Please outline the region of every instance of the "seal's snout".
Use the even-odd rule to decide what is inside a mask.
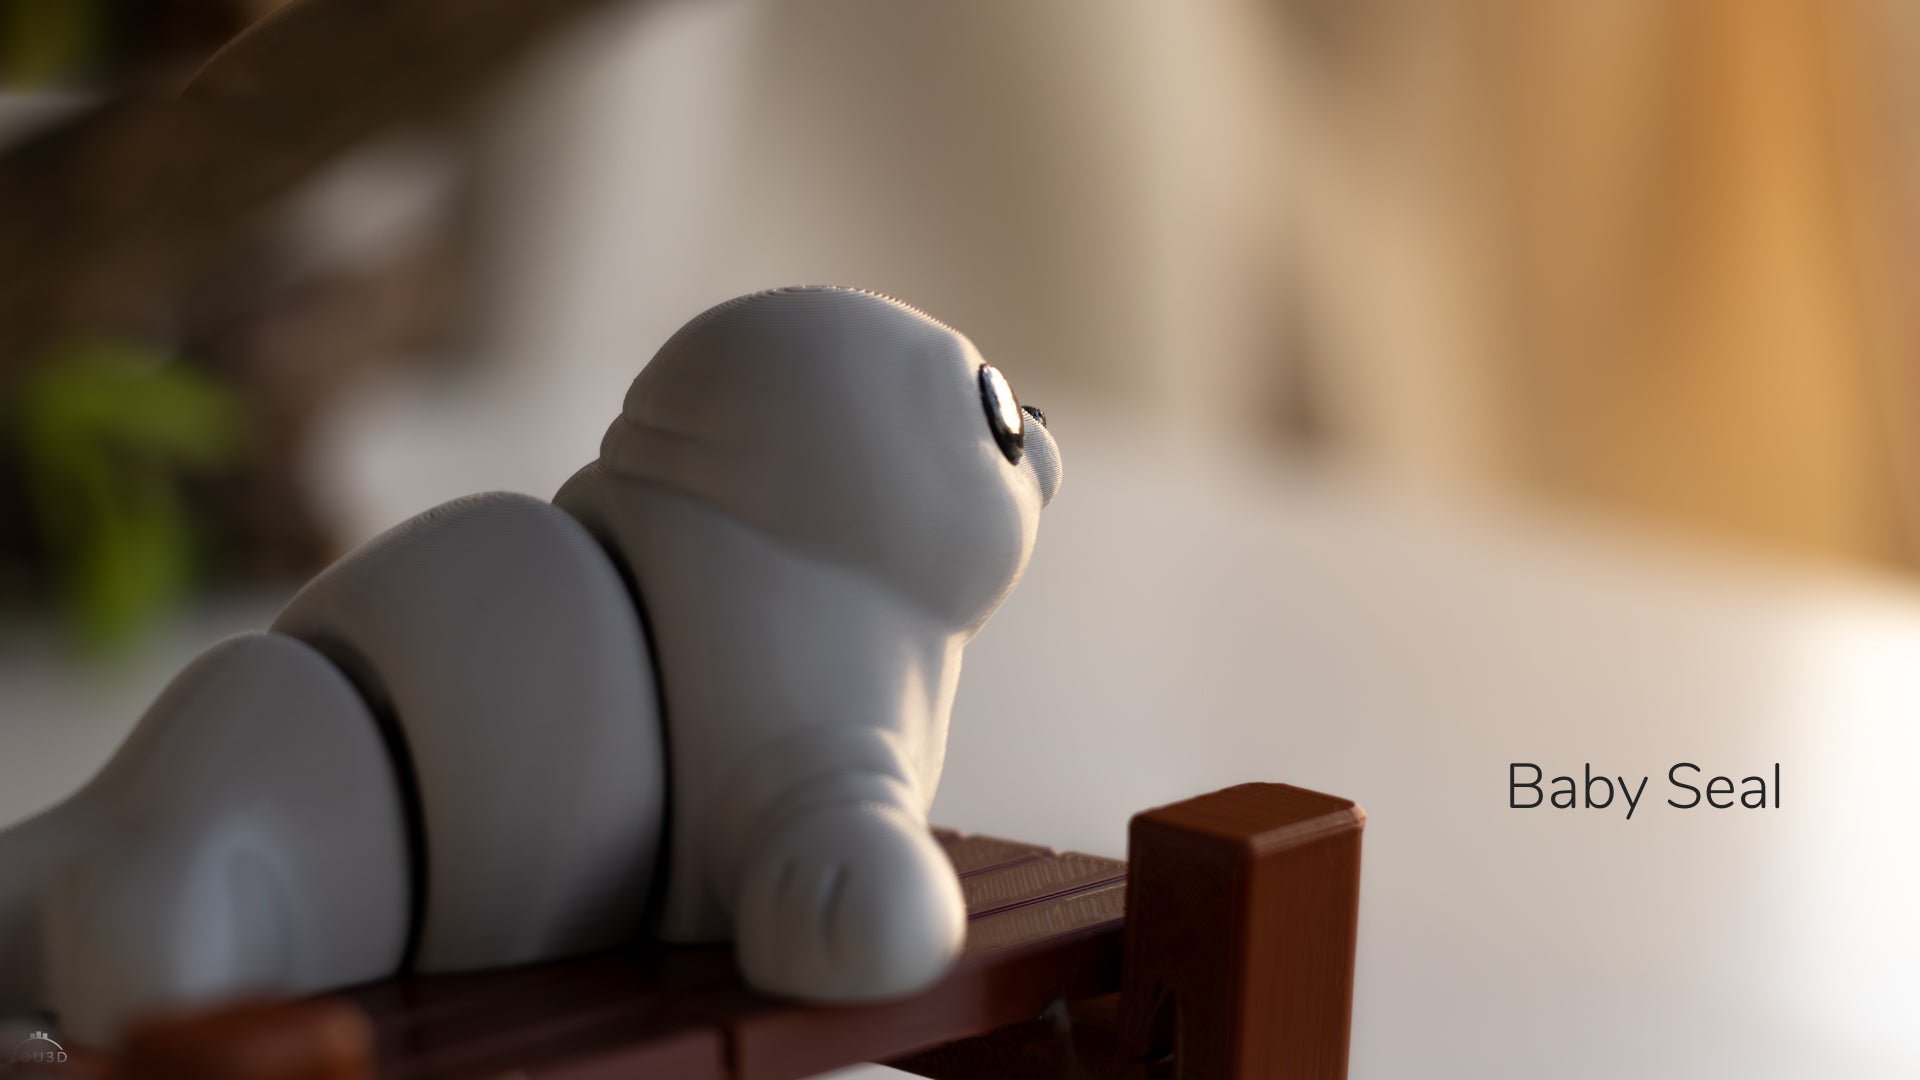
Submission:
[[[1033,422],[1026,425],[1025,450],[1021,466],[1032,472],[1038,484],[1043,506],[1049,504],[1058,492],[1062,479],[1062,463],[1058,447],[1050,431],[1044,412],[1035,407],[1022,405],[1022,409]]]

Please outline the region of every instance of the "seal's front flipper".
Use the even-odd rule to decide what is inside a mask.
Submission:
[[[860,801],[812,806],[789,817],[750,855],[735,902],[737,955],[748,981],[760,989],[815,1001],[852,1002],[885,1000],[920,990],[944,974],[960,953],[965,939],[965,904],[950,862],[929,833],[924,818],[894,802]]]

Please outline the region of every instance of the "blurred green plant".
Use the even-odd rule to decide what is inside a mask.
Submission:
[[[48,353],[24,376],[17,429],[35,530],[52,566],[59,598],[85,648],[100,653],[125,645],[157,615],[182,597],[193,579],[197,553],[193,524],[179,483],[183,469],[219,467],[243,450],[246,414],[237,395],[229,388],[159,352],[128,341],[95,336],[72,341]]]
[[[99,61],[107,26],[105,4],[100,0],[0,0],[0,86],[37,87],[58,83],[90,69]]]

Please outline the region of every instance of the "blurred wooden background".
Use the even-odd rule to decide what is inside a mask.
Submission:
[[[1915,310],[1915,14],[1911,6],[1877,0],[1645,0],[1589,5],[1497,0],[1347,5],[1288,1],[1295,166],[1304,174],[1293,217],[1308,292],[1310,360],[1351,393],[1328,405],[1390,471],[1431,479],[1512,485],[1749,545],[1909,569],[1920,563]]]
[[[1438,500],[1540,500],[1726,544],[1902,573],[1920,567],[1920,335],[1914,305],[1920,162],[1920,10],[1896,0],[1706,0],[1544,4],[1510,0],[1235,0],[893,5],[880,0],[700,4],[425,0],[394,8],[338,0],[0,0],[0,78],[88,103],[0,146],[0,405],[21,406],[27,374],[101,334],[227,383],[253,412],[255,441],[223,469],[165,464],[213,541],[210,568],[301,576],[338,548],[310,496],[311,435],[354,387],[417,354],[519,357],[520,382],[495,386],[498,412],[588,409],[679,319],[717,296],[790,278],[868,283],[941,311],[1046,394],[1129,413],[1174,436],[1225,439]],[[315,277],[308,251],[358,211],[336,192],[333,224],[289,232],[284,223],[347,163],[405,139],[429,141],[450,202],[425,238]],[[0,606],[37,599],[63,549],[32,504],[34,448],[0,440]],[[206,59],[250,24],[258,29],[215,61],[191,101],[174,98]]]

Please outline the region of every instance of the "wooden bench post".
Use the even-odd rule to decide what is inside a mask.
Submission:
[[[1138,1058],[1170,1058],[1179,1080],[1261,1078],[1280,1080],[1338,1080],[1347,1074],[1364,813],[1354,802],[1282,784],[1247,784],[1139,814],[1131,821],[1121,1012],[1122,1049]]]

